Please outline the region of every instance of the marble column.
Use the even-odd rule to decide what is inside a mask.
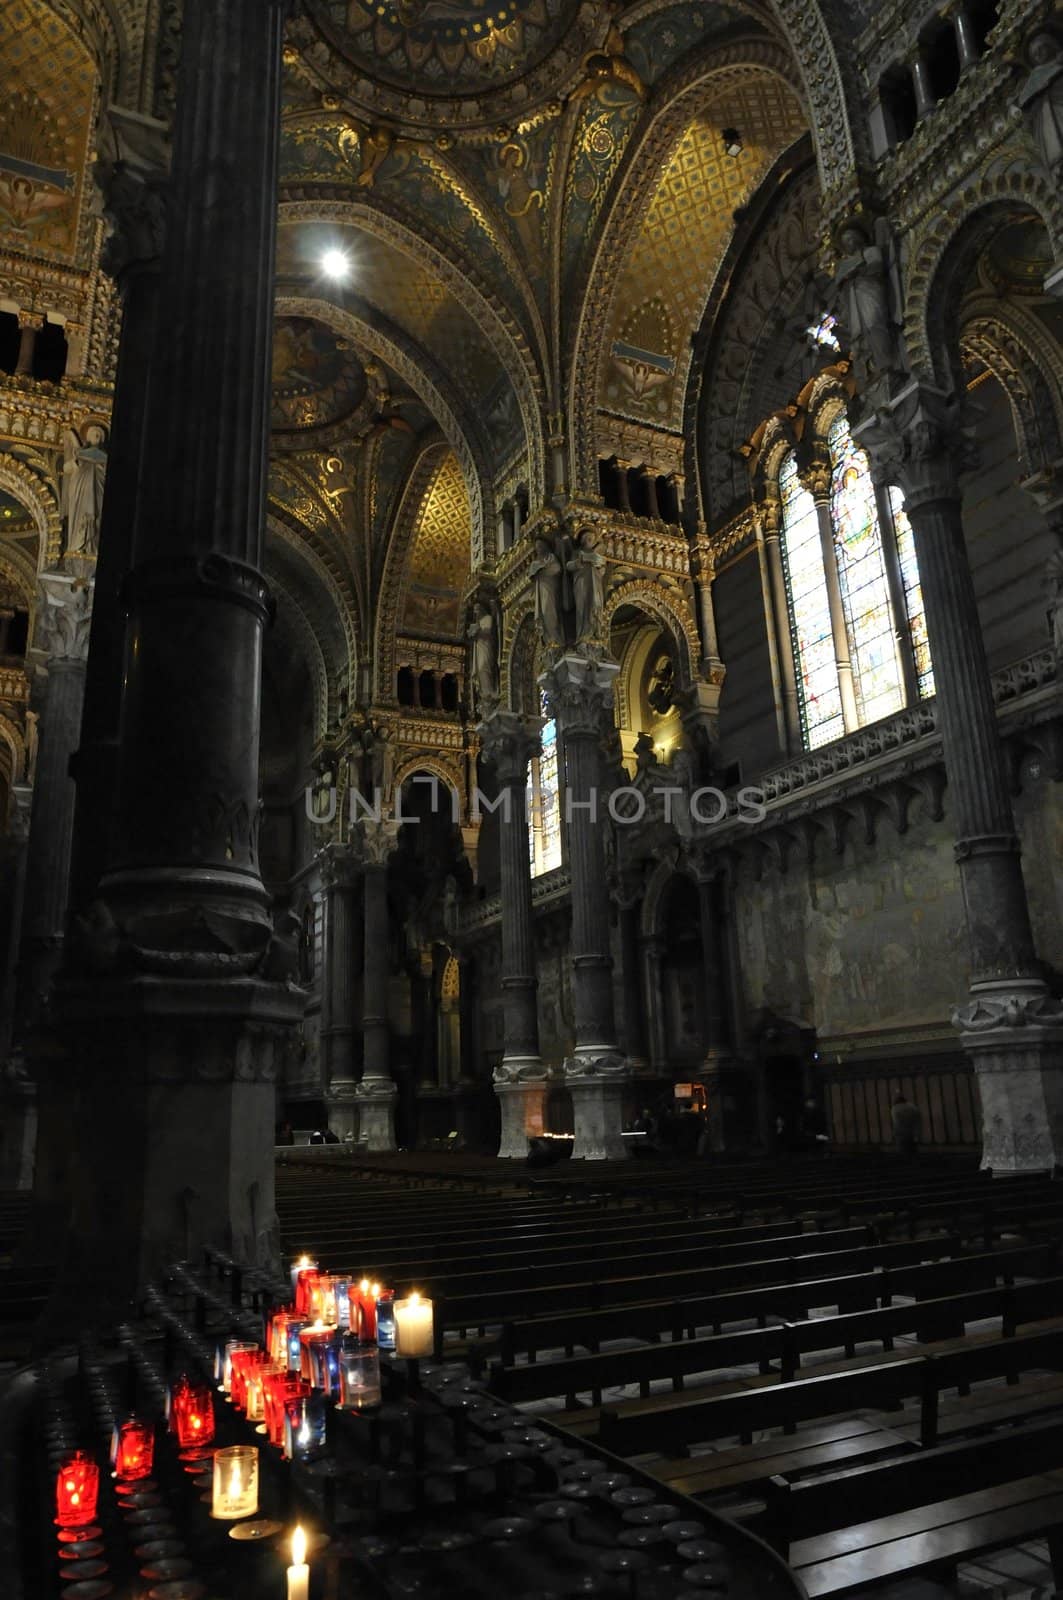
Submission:
[[[18,983],[21,1027],[33,1026],[45,1011],[52,982],[62,960],[67,910],[75,792],[69,773],[70,758],[77,743],[83,703],[93,590],[87,581],[53,571],[41,575],[34,639],[35,650],[43,659],[43,691],[39,707],[40,730],[28,848]]]
[[[571,880],[571,951],[575,1049],[564,1065],[565,1082],[572,1096],[575,1132],[573,1159],[618,1159],[628,1154],[622,1135],[623,1098],[632,1073],[616,1042],[609,929],[609,901],[604,858],[605,798],[600,792],[600,750],[607,716],[611,715],[617,664],[574,653],[565,654],[540,679],[557,724],[563,753],[565,822]]]
[[[828,600],[841,705],[846,733],[857,730],[859,723],[848,631],[835,548],[834,532],[830,501],[831,471],[829,461],[816,460],[803,476],[803,482],[813,497],[818,518],[825,584]]]
[[[762,589],[769,626],[769,647],[772,663],[780,746],[783,754],[795,754],[802,749],[801,718],[784,568],[780,543],[781,525],[781,506],[776,498],[762,502],[757,512]]]
[[[122,311],[105,489],[96,566],[93,614],[80,741],[70,767],[77,786],[71,868],[71,909],[77,914],[92,902],[105,867],[116,773],[124,662],[126,617],[122,590],[132,565],[137,492],[152,367],[152,352],[164,231],[165,189],[169,159],[165,124],[112,107],[101,131],[101,158],[96,171],[104,212],[112,230],[103,250],[101,265],[117,282]],[[145,493],[151,498],[151,476],[145,478]]]
[[[30,376],[32,372],[37,337],[44,325],[45,319],[43,315],[26,311],[19,311],[17,317],[20,334],[19,348],[15,368],[15,376]]]
[[[945,14],[952,24],[956,40],[960,63],[961,76],[971,69],[980,59],[979,50],[966,0],[952,0],[952,4],[946,7]]]
[[[984,1166],[998,1173],[1049,1170],[1063,1162],[1063,1004],[1048,994],[1034,945],[1006,768],[963,529],[959,476],[971,457],[958,406],[940,391],[914,381],[856,431],[856,440],[870,452],[876,477],[901,488],[915,537],[937,692],[936,701],[970,951],[970,998],[952,1017],[976,1073],[981,1104]]]
[[[391,1075],[389,993],[391,972],[387,874],[388,862],[397,840],[398,825],[392,821],[374,822],[366,819],[359,828],[363,857],[364,936],[363,994],[363,1072],[356,1094],[360,1117],[361,1136],[370,1152],[395,1150],[395,1105],[399,1094]]]
[[[921,45],[916,45],[907,58],[916,102],[917,119],[922,120],[934,110],[937,102],[933,91],[928,63]]]
[[[360,900],[361,866],[356,853],[347,845],[332,842],[319,853],[322,881],[326,893],[321,1040],[322,1065],[329,1125],[342,1141],[356,1138],[358,1117],[356,1094],[359,1067],[358,1056],[361,1041],[357,1016],[358,979],[362,970],[363,922]]]
[[[496,772],[499,790],[499,839],[504,1047],[502,1060],[494,1073],[494,1086],[501,1110],[500,1158],[524,1159],[528,1153],[528,1140],[543,1131],[547,1078],[539,1052],[537,985],[533,930],[527,799],[528,762],[539,750],[538,733],[512,712],[496,711],[480,727],[483,757]]]
[[[166,1263],[214,1244],[250,1264],[276,1264],[279,1252],[274,1195],[275,1078],[304,997],[292,984],[295,954],[276,938],[258,859],[261,638],[272,604],[260,570],[267,457],[283,8],[272,0],[185,0],[157,324],[140,451],[142,492],[136,497],[118,757],[113,802],[115,822],[95,915],[95,937],[85,936],[80,969],[62,987],[66,1050],[47,1086],[56,1121],[37,1189],[42,1229],[65,1208],[63,1294],[108,1316]]]

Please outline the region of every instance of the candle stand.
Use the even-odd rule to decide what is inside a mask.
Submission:
[[[146,1296],[143,1321],[120,1325],[107,1347],[83,1349],[75,1372],[40,1371],[42,1465],[54,1475],[60,1455],[81,1443],[101,1465],[99,1515],[83,1545],[106,1588],[77,1594],[50,1569],[41,1600],[92,1600],[143,1593],[152,1600],[310,1600],[489,1600],[600,1595],[605,1600],[675,1600],[695,1594],[732,1600],[795,1600],[800,1592],[784,1565],[764,1546],[625,1463],[491,1396],[483,1380],[460,1363],[402,1354],[401,1301],[399,1350],[380,1355],[366,1384],[354,1347],[337,1395],[307,1395],[323,1409],[324,1435],[314,1460],[301,1454],[296,1437],[290,1462],[256,1420],[215,1387],[215,1352],[231,1340],[257,1343],[263,1355],[243,1363],[247,1373],[262,1372],[263,1389],[295,1381],[267,1359],[265,1312],[291,1298],[287,1282],[264,1289],[215,1252],[202,1269],[181,1263]],[[171,1390],[185,1376],[188,1390],[210,1383],[216,1432],[212,1447],[235,1455],[183,1449],[167,1421]],[[111,1434],[131,1414],[154,1429],[154,1462],[149,1479],[113,1480],[103,1464]],[[254,1451],[259,1483],[253,1511],[234,1496],[246,1477],[225,1479],[224,1470]],[[249,1514],[219,1521],[214,1477],[235,1490],[229,1508]],[[293,1560],[290,1539],[297,1523],[309,1534],[305,1562]],[[378,1380],[379,1404],[342,1401]],[[421,1318],[416,1337],[428,1338],[428,1323]]]

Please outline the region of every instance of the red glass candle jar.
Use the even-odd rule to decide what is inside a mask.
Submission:
[[[61,1528],[76,1528],[91,1524],[96,1515],[99,1485],[99,1470],[94,1461],[83,1451],[75,1452],[63,1462],[58,1473],[56,1486],[57,1522]]]
[[[305,1317],[310,1314],[311,1296],[313,1288],[317,1285],[321,1275],[315,1268],[300,1270],[296,1286],[295,1299],[295,1311]]]
[[[234,1352],[232,1360],[231,1385],[231,1399],[235,1409],[247,1411],[247,1387],[250,1374],[268,1363],[268,1354],[258,1347],[249,1350]]]
[[[154,1430],[149,1424],[134,1417],[125,1420],[118,1425],[116,1436],[114,1459],[115,1476],[118,1480],[129,1482],[149,1477],[152,1471],[154,1450]]]
[[[312,1393],[312,1386],[297,1377],[287,1374],[265,1379],[265,1418],[269,1443],[279,1448],[283,1448],[286,1411],[288,1402]]]
[[[313,1385],[318,1386],[318,1373],[320,1369],[320,1358],[315,1359],[318,1351],[323,1352],[335,1343],[338,1337],[337,1329],[313,1325],[302,1329],[299,1335],[300,1347],[300,1377]]]
[[[367,1277],[356,1283],[352,1282],[349,1288],[350,1312],[350,1330],[362,1343],[375,1343],[377,1338],[377,1316],[376,1311],[377,1301],[383,1292],[379,1283],[371,1282]]]
[[[194,1385],[188,1384],[180,1394],[175,1389],[174,1400],[174,1415],[179,1448],[183,1451],[200,1449],[210,1444],[215,1437],[215,1425],[212,1393],[206,1385]]]

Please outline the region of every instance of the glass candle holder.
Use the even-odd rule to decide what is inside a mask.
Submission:
[[[232,1366],[230,1397],[235,1408],[247,1412],[247,1388],[251,1374],[266,1364],[268,1360],[268,1354],[257,1346],[252,1349],[234,1352]]]
[[[114,1468],[116,1479],[127,1482],[135,1481],[149,1477],[152,1471],[154,1451],[154,1429],[147,1423],[134,1417],[125,1420],[118,1425],[115,1435],[114,1458]]]
[[[285,1405],[283,1454],[287,1460],[310,1461],[316,1459],[324,1453],[326,1444],[326,1409],[324,1397],[317,1391],[288,1398]]]
[[[285,1408],[288,1400],[309,1393],[311,1386],[292,1374],[286,1373],[268,1377],[264,1381],[264,1405],[267,1434],[270,1444],[283,1449],[284,1441]]]
[[[208,1386],[188,1384],[180,1394],[175,1390],[173,1411],[179,1449],[183,1451],[202,1449],[213,1441],[215,1434],[213,1396]]]
[[[434,1351],[434,1318],[432,1301],[414,1292],[406,1298],[394,1301],[395,1327],[395,1353],[399,1358],[417,1359],[431,1357]]]
[[[386,1351],[395,1351],[395,1341],[394,1297],[391,1291],[384,1291],[377,1300],[375,1307],[376,1339],[379,1349]]]
[[[288,1324],[297,1319],[294,1312],[290,1307],[274,1311],[268,1322],[266,1341],[266,1347],[273,1361],[285,1361],[287,1357]]]
[[[339,1279],[327,1274],[319,1274],[309,1290],[309,1313],[312,1319],[327,1326],[335,1326],[338,1322],[338,1303],[337,1296]]]
[[[350,1325],[350,1301],[349,1296],[350,1282],[346,1276],[333,1275],[333,1281],[336,1299],[336,1323],[342,1330],[347,1331]]]
[[[377,1338],[377,1302],[383,1292],[380,1284],[363,1277],[357,1283],[351,1282],[348,1289],[349,1319],[350,1330],[362,1343],[374,1343]]]
[[[239,1445],[218,1449],[214,1454],[213,1471],[212,1516],[219,1520],[233,1521],[254,1515],[258,1508],[259,1461],[257,1448]]]
[[[230,1394],[232,1383],[232,1362],[234,1354],[257,1350],[260,1346],[248,1341],[230,1340],[225,1343],[222,1359],[220,1378],[220,1384],[225,1393]]]
[[[307,1326],[305,1319],[298,1317],[293,1317],[287,1324],[286,1332],[287,1344],[287,1362],[289,1370],[298,1374],[301,1368],[301,1356],[302,1348],[300,1340],[301,1331]]]
[[[86,1452],[79,1450],[70,1455],[61,1463],[56,1482],[56,1522],[62,1528],[78,1528],[92,1523],[96,1515],[99,1485],[99,1468]]]
[[[246,1405],[245,1410],[248,1421],[258,1423],[264,1423],[265,1391],[265,1381],[267,1376],[282,1375],[287,1376],[287,1364],[268,1361],[254,1368],[248,1373],[246,1387]]]
[[[311,1317],[311,1295],[320,1275],[316,1268],[301,1271],[297,1280],[294,1303],[296,1312],[306,1317]]]
[[[296,1294],[301,1273],[308,1270],[316,1270],[319,1262],[305,1254],[292,1263],[290,1270],[291,1285],[293,1298]]]
[[[373,1345],[359,1345],[340,1349],[339,1356],[340,1388],[339,1403],[344,1410],[359,1410],[378,1405],[381,1401],[381,1381],[378,1349]]]
[[[328,1345],[338,1337],[337,1330],[318,1324],[302,1327],[299,1335],[300,1347],[300,1376],[316,1387],[323,1387],[318,1382],[315,1367],[315,1353]]]

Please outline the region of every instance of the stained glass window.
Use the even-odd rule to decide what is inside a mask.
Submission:
[[[806,746],[811,749],[844,735],[845,729],[817,509],[812,496],[801,483],[795,454],[791,452],[784,462],[779,478],[782,512],[781,547],[785,574],[802,725]]]
[[[902,665],[898,655],[896,629],[891,605],[876,498],[868,458],[854,443],[844,412],[831,427],[828,437],[832,475],[831,512],[838,572],[847,632],[858,718],[861,725],[879,720],[903,708],[905,696]]]
[[[904,506],[903,495],[897,487],[891,487],[888,492],[912,649],[914,655],[919,695],[921,699],[931,697],[936,691],[913,531]]]
[[[557,726],[554,720],[548,718],[541,731],[541,754],[530,762],[529,855],[532,876],[536,878],[562,866]],[[544,697],[542,714],[548,715]]]

